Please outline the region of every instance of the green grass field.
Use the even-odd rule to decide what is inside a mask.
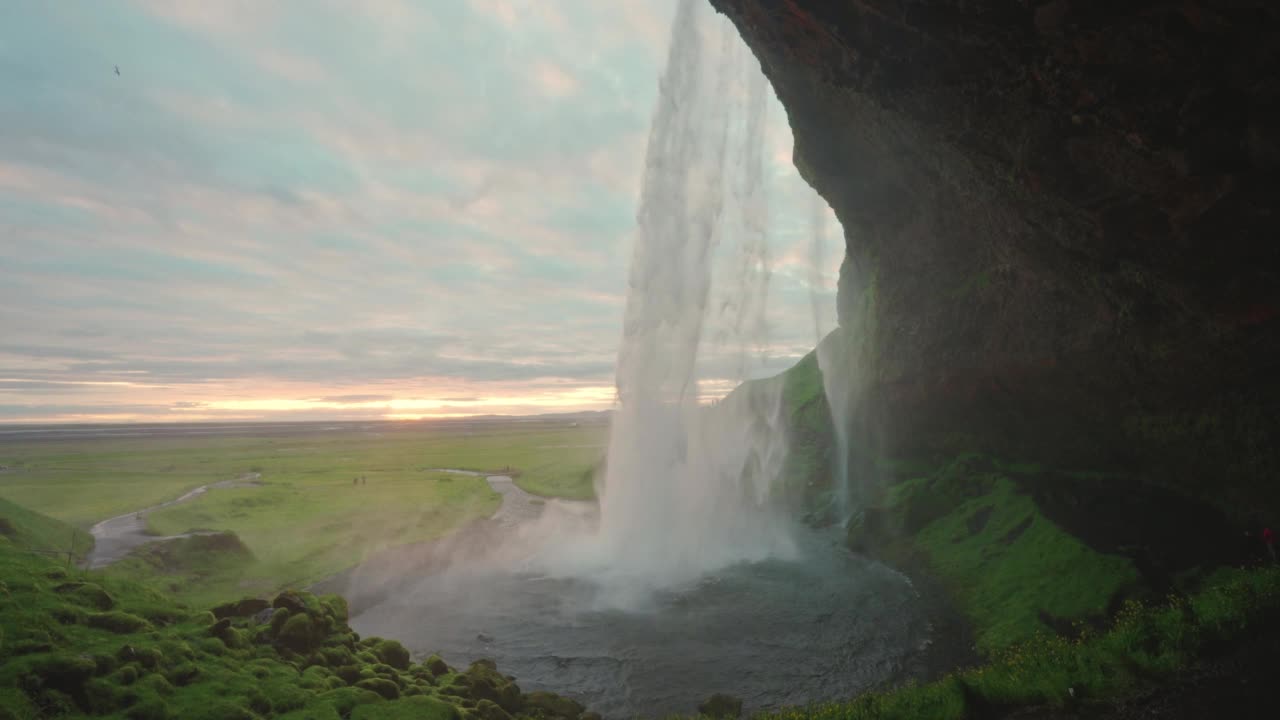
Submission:
[[[494,513],[501,501],[481,477],[441,472],[438,468],[513,472],[519,485],[537,494],[575,498],[593,497],[592,472],[603,456],[608,430],[604,422],[573,424],[563,421],[488,422],[459,424],[377,424],[328,432],[320,425],[278,434],[170,436],[14,442],[0,443],[0,497],[84,529],[106,518],[165,502],[197,486],[259,472],[261,485],[213,489],[191,502],[153,512],[147,518],[150,532],[168,536],[194,530],[234,531],[252,553],[248,558],[201,558],[198,553],[181,553],[182,563],[174,564],[175,557],[139,556],[117,566],[112,572],[153,583],[192,602],[212,602],[232,596],[266,593],[287,585],[303,586],[354,565],[379,548],[434,539],[467,522]]]

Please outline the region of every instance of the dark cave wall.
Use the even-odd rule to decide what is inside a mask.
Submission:
[[[710,0],[739,27],[785,106],[795,135],[795,165],[836,211],[845,229],[847,252],[837,304],[862,386],[857,394],[859,441],[884,456],[902,456],[975,450],[1074,468],[1119,468],[1217,500],[1228,507],[1280,512],[1280,350],[1280,6],[1242,2],[1005,2],[877,0]]]

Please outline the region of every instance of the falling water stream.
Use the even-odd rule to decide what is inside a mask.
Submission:
[[[492,658],[526,690],[545,688],[577,698],[608,718],[690,713],[709,694],[723,691],[743,698],[749,710],[838,698],[911,673],[929,632],[914,591],[903,576],[844,551],[840,536],[800,527],[773,501],[788,449],[782,382],[749,382],[711,407],[699,402],[699,350],[707,341],[709,318],[725,321],[741,379],[753,354],[765,346],[764,306],[770,280],[762,152],[768,86],[757,64],[726,20],[710,14],[703,0],[679,0],[649,141],[617,368],[618,396],[598,505],[551,501],[539,506],[539,516],[516,523],[492,523],[480,547],[448,550],[448,561],[359,613],[351,622],[360,633],[398,638],[419,656],[438,651],[455,666],[480,657]],[[736,248],[728,274],[712,272],[717,248]]]

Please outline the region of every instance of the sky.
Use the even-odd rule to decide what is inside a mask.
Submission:
[[[0,400],[0,423],[406,418],[609,409],[646,140],[667,45],[675,0],[114,0],[107,2],[17,3],[7,8],[0,38]],[[768,330],[751,375],[777,373],[802,356],[833,321],[838,241],[829,238],[813,283],[814,195],[791,167],[791,139],[782,107],[771,98],[767,147],[772,274]],[[727,350],[708,341],[699,364],[709,397],[737,383]]]

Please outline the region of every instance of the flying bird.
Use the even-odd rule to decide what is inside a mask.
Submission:
[[[115,67],[114,65],[114,73],[119,77],[121,73],[117,64]]]

